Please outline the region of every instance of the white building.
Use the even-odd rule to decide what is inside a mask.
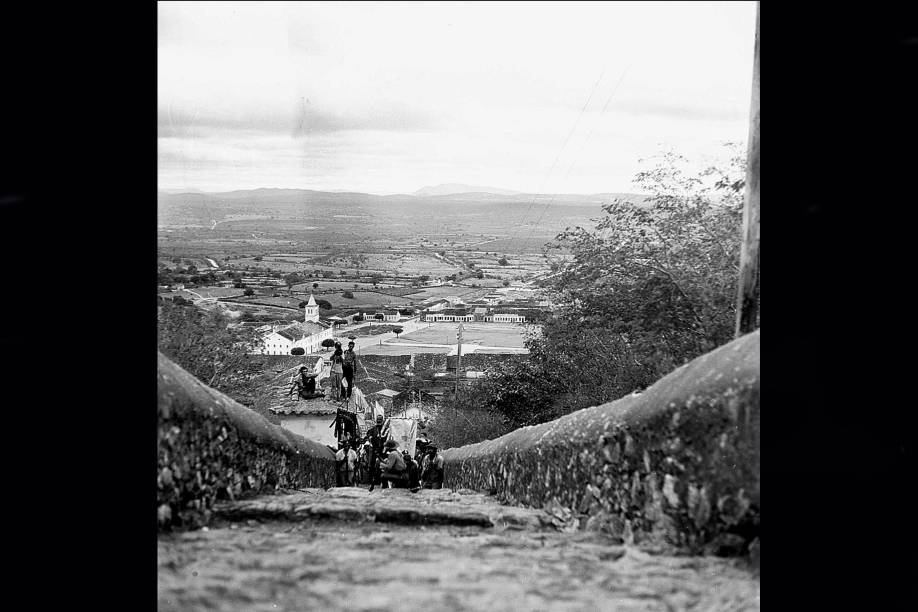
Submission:
[[[493,322],[514,323],[525,323],[525,316],[509,313],[495,313],[485,317],[485,321]]]
[[[307,355],[321,350],[321,342],[326,339],[333,339],[334,335],[333,327],[319,321],[319,308],[315,301],[312,294],[305,308],[305,321],[274,330],[262,337],[261,345],[255,352],[260,354],[283,355],[289,355],[292,349],[299,347],[304,349]]]

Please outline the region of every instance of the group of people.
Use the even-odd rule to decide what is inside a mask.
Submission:
[[[347,350],[342,350],[342,344],[335,342],[334,351],[330,359],[331,368],[330,372],[331,392],[332,399],[348,401],[352,394],[354,385],[354,378],[357,366],[357,356],[354,350],[355,342],[350,340]]]
[[[330,398],[339,401],[348,401],[352,395],[357,364],[357,356],[354,350],[355,342],[349,341],[347,350],[342,350],[342,343],[336,342],[334,346],[334,351],[330,359]],[[307,400],[326,396],[323,392],[317,391],[316,384],[318,373],[310,372],[306,366],[299,368],[299,372],[293,379],[288,395],[293,395],[295,391],[298,398]]]
[[[406,450],[399,450],[397,440],[388,440],[382,435],[383,417],[378,415],[375,425],[369,429],[363,439],[348,440],[342,441],[336,454],[337,486],[354,486],[360,484],[369,484],[371,492],[377,485],[384,488],[406,488],[416,491],[422,488],[442,488],[444,460],[436,445],[431,443],[418,447],[414,457]]]

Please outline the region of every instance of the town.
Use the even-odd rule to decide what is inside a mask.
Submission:
[[[425,435],[429,421],[443,407],[455,401],[457,393],[485,375],[488,367],[526,355],[525,334],[538,335],[537,323],[553,310],[547,294],[535,283],[547,270],[536,258],[493,253],[450,252],[443,248],[426,254],[435,267],[410,276],[401,265],[397,272],[371,267],[375,260],[400,257],[394,253],[310,257],[289,253],[257,255],[241,258],[195,255],[160,257],[158,300],[218,314],[228,320],[227,329],[248,332],[246,351],[263,371],[250,374],[265,383],[258,395],[235,398],[283,427],[335,449],[339,441],[327,425],[340,408],[332,399],[330,361],[334,346],[353,342],[359,362],[352,404],[344,409],[356,415],[358,435],[368,429],[376,415],[413,420],[412,437],[403,441],[413,452],[417,435]],[[306,366],[327,398],[306,400],[291,398],[288,389],[299,368]],[[363,264],[361,269],[335,271],[334,265]],[[416,261],[424,261],[424,254],[416,251],[407,256]]]

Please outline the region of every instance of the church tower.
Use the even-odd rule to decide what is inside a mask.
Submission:
[[[319,322],[319,307],[316,302],[313,295],[310,293],[310,298],[305,308],[305,313],[304,322]]]

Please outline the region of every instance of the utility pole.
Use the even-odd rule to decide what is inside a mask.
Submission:
[[[757,6],[749,138],[745,187],[745,196],[737,303],[735,338],[754,331],[759,313],[759,249],[760,157],[760,90],[759,61],[760,53],[759,30],[759,2]]]
[[[463,326],[461,322],[458,327],[457,338],[457,356],[456,375],[454,397],[454,408],[458,407],[457,406],[460,372],[461,371],[462,339]]]

